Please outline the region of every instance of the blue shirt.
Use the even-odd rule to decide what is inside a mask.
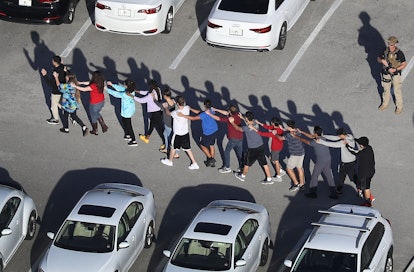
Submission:
[[[68,83],[63,83],[59,85],[59,90],[62,94],[62,96],[61,105],[64,110],[70,113],[72,113],[76,111],[79,107],[79,105],[75,96],[76,90],[73,86]]]
[[[135,112],[135,110],[134,93],[130,93],[132,94],[132,96],[128,95],[125,91],[126,88],[124,86],[117,84],[112,84],[112,87],[116,90],[113,90],[109,88],[107,88],[107,92],[111,95],[118,98],[121,98],[121,116],[125,118],[131,118]]]
[[[218,126],[216,121],[206,113],[204,112],[203,112],[199,114],[200,119],[202,122],[202,127],[203,135],[210,135],[214,133],[218,130]],[[210,112],[214,113],[213,111]]]

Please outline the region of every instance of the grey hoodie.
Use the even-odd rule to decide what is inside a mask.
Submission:
[[[352,154],[347,148],[345,143],[338,137],[340,136],[332,135],[323,135],[326,140],[320,139],[318,143],[329,147],[336,148],[340,148],[341,150],[341,161],[344,163],[354,162],[356,159],[355,155]],[[355,147],[355,141],[353,136],[349,134],[347,134],[345,139],[348,143],[349,146],[354,147]]]

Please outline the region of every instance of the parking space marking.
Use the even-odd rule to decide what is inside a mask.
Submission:
[[[207,24],[208,18],[200,25],[200,26],[188,41],[181,51],[177,56],[169,67],[169,69],[175,70],[188,52],[191,48],[192,46],[199,37],[201,37],[201,32],[205,29]]]
[[[79,41],[89,27],[92,23],[91,22],[91,18],[88,18],[80,29],[76,34],[72,40],[67,46],[64,51],[60,54],[61,57],[66,58],[71,53],[73,49]]]
[[[414,65],[414,57],[412,57],[408,63],[406,67],[403,71],[402,76],[402,81],[404,81],[406,77],[413,67]]]
[[[335,11],[343,1],[344,0],[336,0],[324,16],[305,42],[299,50],[286,69],[278,80],[280,82],[286,82],[287,79],[307,49],[324,26]]]

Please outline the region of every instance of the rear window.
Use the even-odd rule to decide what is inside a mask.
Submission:
[[[104,217],[109,218],[112,216],[115,211],[115,208],[99,206],[91,205],[84,205],[79,209],[78,214],[84,215],[88,215]]]
[[[222,0],[218,8],[220,10],[235,12],[245,13],[258,14],[267,14],[269,4],[269,0]]]
[[[194,232],[198,232],[214,234],[221,235],[227,235],[231,229],[231,226],[227,225],[211,223],[201,222],[197,224],[194,230]]]

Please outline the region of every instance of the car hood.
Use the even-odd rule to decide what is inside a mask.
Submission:
[[[112,259],[112,252],[106,253],[94,253],[84,252],[62,249],[52,245],[45,257],[43,264],[46,272],[52,272],[89,272],[93,271],[100,272],[110,271],[111,267],[110,266]]]

